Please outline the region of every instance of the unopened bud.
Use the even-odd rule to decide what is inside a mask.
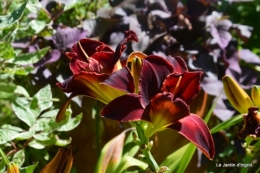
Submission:
[[[255,105],[253,103],[252,101],[248,95],[239,85],[231,76],[224,76],[222,80],[223,80],[223,82],[224,90],[226,94],[228,99],[231,104],[238,112],[243,113],[247,113],[249,108]]]
[[[142,67],[142,61],[139,57],[135,57],[134,59],[133,57],[132,65],[131,69],[133,74],[135,87],[135,93],[139,93],[139,80]]]
[[[14,163],[10,162],[7,167],[7,173],[20,173],[18,166]]]
[[[255,106],[258,106],[260,109],[260,86],[254,85],[251,91],[251,96]]]

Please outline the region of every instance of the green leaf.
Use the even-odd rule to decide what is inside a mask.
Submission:
[[[64,147],[70,144],[72,140],[71,138],[67,139],[63,139],[57,138],[56,139],[55,145],[57,146]]]
[[[0,28],[0,40],[2,40],[4,42],[3,47],[6,42],[6,45],[8,45],[8,43],[11,47],[11,43],[14,39],[17,33],[19,27],[19,23],[17,22],[16,22],[11,25],[7,26],[3,28]],[[4,48],[9,47],[7,46]],[[3,48],[0,49],[3,50]],[[1,55],[0,57],[2,58]]]
[[[29,25],[35,32],[35,34],[39,34],[46,26],[46,22],[45,21],[37,20],[32,20],[29,24]]]
[[[56,118],[57,112],[58,114],[59,109],[53,109],[55,110],[51,110],[44,113],[39,117],[43,118]]]
[[[4,172],[5,170],[6,165],[3,159],[0,161],[0,172]]]
[[[123,157],[122,158],[122,159],[120,163],[114,172],[119,173],[123,172],[125,170],[130,167],[135,166],[139,167],[140,168],[144,171],[148,166],[147,164],[139,160],[129,156],[125,156]]]
[[[45,145],[44,145],[38,141],[34,139],[33,141],[32,139],[31,143],[30,141],[28,145],[33,148],[38,149],[44,149],[45,147]]]
[[[27,91],[21,86],[10,83],[0,82],[0,98],[3,98],[1,94],[2,92],[7,93],[11,94],[10,95],[10,96],[14,96],[19,94],[20,95],[24,96],[28,98],[30,97]]]
[[[37,107],[39,108],[40,112],[47,109],[51,107],[53,103],[52,100],[52,94],[50,85],[49,85],[45,86],[46,87],[40,89],[33,97],[34,98],[36,98],[37,102]]]
[[[58,131],[68,131],[72,130],[77,127],[80,123],[82,118],[82,114],[78,115],[74,118],[70,118],[67,123],[61,126],[56,130]]]
[[[12,103],[12,107],[16,115],[20,120],[24,122],[30,127],[34,124],[36,120],[36,116],[33,113],[29,107],[29,101],[24,98],[19,97]]]
[[[0,16],[0,28],[3,28],[4,27],[12,24],[19,20],[22,16],[24,12],[27,2],[26,0],[21,6],[13,11],[10,15]]]
[[[37,13],[40,8],[44,8],[43,7],[39,0],[28,0],[27,6],[26,7],[29,11],[33,13]]]
[[[25,152],[22,148],[22,150],[20,150],[14,154],[13,159],[12,157],[12,162],[13,162],[19,167],[21,167],[23,164],[25,160]]]
[[[192,147],[190,146],[194,146],[195,150],[196,148],[196,147],[190,143],[187,144],[180,148],[179,149],[168,156],[166,158],[161,164],[161,166],[167,166],[170,170],[170,172],[177,172],[178,167],[180,167],[181,160],[183,160],[183,156],[186,154],[183,154],[189,151],[187,150],[192,151]],[[186,162],[189,163],[189,161]]]
[[[12,47],[10,42],[7,42],[3,41],[5,42],[0,42],[0,59],[3,58],[1,59],[7,60],[12,58],[15,57],[15,53],[13,48]]]
[[[10,63],[17,65],[27,65],[35,63],[38,61],[49,51],[50,47],[46,47],[46,48],[41,49],[37,51],[28,53],[21,54],[17,56],[14,58],[8,60],[7,62]]]
[[[77,6],[78,5],[83,4],[83,1],[81,0],[70,0],[72,1],[67,1],[66,5],[65,3],[64,11],[67,11]]]
[[[0,144],[4,144],[14,139],[19,135],[21,131],[24,131],[21,128],[12,126],[10,125],[5,125],[1,127],[0,130]]]
[[[34,164],[29,166],[20,168],[20,173],[33,173],[38,164],[38,162]]]
[[[125,133],[130,130],[128,129],[124,131],[117,136],[110,140],[103,148],[100,155],[95,169],[95,173],[107,173],[114,172],[118,165],[119,165],[121,161],[123,146],[125,137]]]
[[[217,125],[213,128],[212,127],[211,132],[212,134],[224,129],[228,128],[234,125],[243,121],[243,118],[241,114],[236,116],[235,116],[228,120],[221,123]]]
[[[35,69],[31,67],[20,67],[14,66],[16,67],[6,67],[2,69],[0,69],[0,73],[12,74],[21,75],[27,75]]]
[[[123,150],[123,157],[125,156],[129,156],[133,157],[138,151],[139,150],[139,146],[134,142],[133,143],[133,139],[132,132],[136,132],[134,131],[133,131],[130,133],[129,134],[126,140],[125,141],[125,142]]]
[[[60,123],[56,123],[56,117],[58,110],[57,108],[56,110],[54,110],[46,112],[42,115],[40,117],[36,122],[34,125],[35,131],[39,131],[46,132],[50,133],[56,130],[59,131],[69,131],[73,129],[78,126],[82,118],[82,115],[80,114],[73,118],[71,118],[71,111],[68,110],[70,109],[67,109],[66,114],[66,118],[62,121]]]
[[[23,140],[31,138],[35,133],[34,126],[30,128],[29,131],[22,132],[15,138],[18,140]]]

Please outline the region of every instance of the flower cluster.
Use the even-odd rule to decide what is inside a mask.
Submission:
[[[175,130],[192,142],[203,151],[206,156],[211,159],[214,157],[214,142],[207,126],[203,120],[197,115],[190,113],[189,106],[190,101],[200,92],[200,80],[203,73],[199,71],[193,72],[189,72],[185,62],[181,57],[170,57],[165,58],[155,55],[146,55],[140,52],[134,52],[128,57],[128,62],[133,64],[131,70],[125,65],[129,63],[123,63],[121,56],[126,47],[127,41],[139,41],[133,31],[126,31],[124,39],[118,45],[115,52],[108,46],[100,42],[88,39],[83,39],[73,46],[72,52],[66,54],[71,59],[70,68],[74,75],[63,83],[57,85],[66,92],[71,92],[72,94],[62,107],[57,117],[58,122],[62,119],[69,100],[76,95],[84,95],[95,98],[107,104],[101,113],[101,116],[107,118],[122,122],[145,121],[147,125],[144,133],[148,138],[153,135],[156,131],[161,131],[167,128]]]

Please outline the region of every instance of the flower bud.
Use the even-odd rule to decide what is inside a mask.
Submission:
[[[260,86],[256,85],[254,85],[251,91],[251,97],[254,103],[254,105],[259,107],[260,109]]]
[[[135,93],[137,93],[138,95],[139,91],[139,80],[142,67],[142,61],[139,57],[135,57],[134,59],[133,57],[132,65],[131,70],[132,68],[132,72],[134,79],[135,89]]]
[[[71,167],[72,167],[73,159],[73,152],[71,147],[67,148],[63,148],[59,149],[57,153],[51,161],[45,166],[41,172],[42,173],[70,173]]]
[[[20,173],[18,166],[14,163],[10,162],[7,167],[7,173]]]
[[[231,76],[224,76],[222,80],[223,80],[223,82],[224,90],[226,94],[228,99],[231,104],[238,112],[243,113],[247,113],[249,108],[255,105],[253,103],[252,101],[248,95],[239,85]]]

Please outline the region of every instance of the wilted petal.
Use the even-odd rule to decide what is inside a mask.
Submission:
[[[59,149],[57,153],[53,159],[45,166],[41,172],[42,173],[70,173],[71,167],[72,167],[73,159],[73,153],[71,147],[67,148],[69,149],[63,148]]]
[[[190,115],[185,117],[177,122],[169,126],[168,127],[168,128],[176,130],[179,133],[195,144],[198,148],[200,148],[205,155],[210,159],[212,160],[215,154],[215,149],[213,140],[209,130],[207,126],[203,120],[198,116],[194,114],[190,114]]]
[[[152,55],[143,59],[143,65],[140,78],[140,84],[139,82],[140,87],[141,103],[145,108],[149,103],[151,98],[157,94],[159,92],[163,82],[167,75],[168,75],[174,71],[173,67],[164,59],[158,56]]]
[[[183,59],[183,58],[177,56],[175,57],[167,56],[166,60],[174,67],[174,72],[177,73],[183,73],[188,71],[187,65],[186,64],[184,60]]]
[[[238,136],[241,139],[243,139],[249,136],[256,140],[260,137],[260,112],[258,112],[259,108],[255,106],[256,107],[250,107],[248,110],[248,114],[243,114],[244,122],[243,128],[239,131]]]
[[[142,106],[140,102],[140,96],[135,94],[127,94],[129,95],[124,95],[115,99],[106,105],[104,109],[102,110],[101,115],[103,117],[119,121],[124,122],[128,122],[141,120],[150,121],[150,118],[148,114],[144,108]]]
[[[182,99],[187,103],[188,103],[199,93],[200,89],[200,81],[202,74],[202,72],[186,72],[181,75],[179,74],[171,74],[168,76],[167,77],[163,83],[163,85],[162,90],[171,92],[174,96]]]
[[[56,122],[58,123],[62,121],[65,117],[65,113],[68,106],[72,98],[76,96],[83,95],[85,94],[79,92],[75,92],[71,94],[68,99],[64,102],[60,108],[58,113],[56,117]]]

